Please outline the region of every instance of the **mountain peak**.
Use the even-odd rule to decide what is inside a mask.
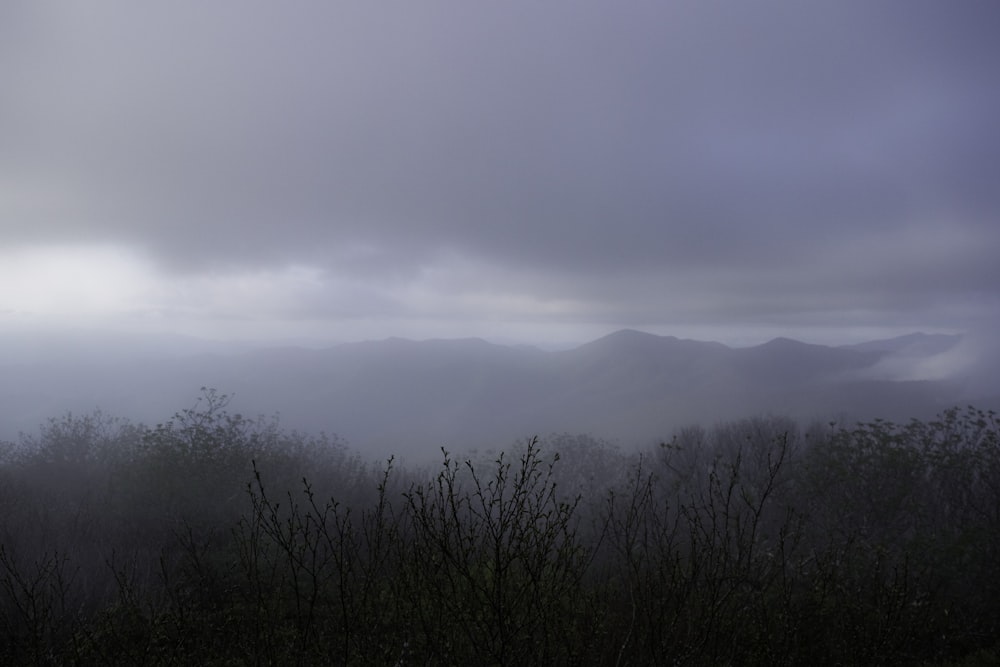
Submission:
[[[780,347],[803,346],[812,345],[812,344],[787,337],[780,336],[772,339],[762,344],[761,347],[769,346],[770,347]]]
[[[626,328],[615,331],[593,341],[595,343],[603,341],[614,342],[648,341],[659,340],[678,340],[674,337],[670,336],[663,336],[634,329],[630,329]]]

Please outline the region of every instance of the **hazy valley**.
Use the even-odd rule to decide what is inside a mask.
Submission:
[[[362,453],[380,457],[393,453],[411,457],[433,456],[442,446],[454,451],[505,446],[528,436],[567,432],[588,434],[631,447],[668,439],[676,429],[692,424],[771,414],[806,420],[908,419],[929,417],[945,408],[970,403],[989,408],[998,401],[988,361],[971,362],[961,335],[914,335],[841,347],[815,345],[779,338],[758,346],[742,348],[623,330],[571,349],[556,351],[493,344],[480,339],[414,341],[394,338],[322,348],[228,346],[190,339],[77,339],[70,341],[7,338],[0,362],[0,439],[15,440],[20,432],[33,433],[42,422],[70,411],[77,414],[101,411],[152,425],[193,404],[204,386],[233,396],[232,409],[250,415],[279,416],[283,428],[336,434]]]

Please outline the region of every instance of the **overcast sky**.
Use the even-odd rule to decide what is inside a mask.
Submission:
[[[785,334],[814,342],[846,342],[912,331],[962,331],[1000,323],[1000,4],[992,0],[682,1],[234,1],[174,0],[170,2],[9,0],[0,4],[0,323],[6,330],[59,326],[184,333],[215,338],[356,340],[364,338],[462,336],[541,343],[589,339],[621,327],[742,344]]]

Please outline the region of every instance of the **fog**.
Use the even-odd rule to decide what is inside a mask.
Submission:
[[[12,440],[69,411],[80,416],[98,410],[149,425],[163,422],[198,399],[204,386],[232,396],[232,408],[246,415],[277,416],[285,426],[305,433],[337,435],[364,456],[379,458],[392,455],[432,460],[442,446],[455,451],[504,447],[524,437],[557,433],[582,433],[616,442],[629,449],[663,441],[684,426],[765,415],[780,415],[808,421],[929,418],[942,409],[970,403],[985,407],[995,406],[1000,395],[992,346],[969,336],[917,334],[844,346],[827,346],[780,338],[761,345],[742,347],[624,330],[564,350],[498,344],[479,339],[386,339],[315,348],[232,346],[189,338],[103,337],[78,338],[6,338],[0,363],[0,439]]]
[[[565,2],[175,0],[169,3],[0,1],[0,664],[766,664],[995,664],[1000,661],[999,505],[1000,309],[1000,4],[930,0]]]

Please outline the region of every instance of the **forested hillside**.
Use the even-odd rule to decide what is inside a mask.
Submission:
[[[3,664],[596,665],[996,664],[1000,655],[1000,423],[993,412],[955,408],[927,421],[806,424],[779,417],[748,419],[680,430],[655,447],[633,453],[587,435],[557,435],[512,444],[506,451],[442,457],[436,468],[416,469],[364,459],[335,438],[301,435],[274,421],[231,414],[225,396],[208,390],[194,407],[151,427],[102,414],[68,415],[48,421],[37,433],[3,444],[0,476],[0,660]]]

